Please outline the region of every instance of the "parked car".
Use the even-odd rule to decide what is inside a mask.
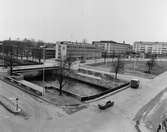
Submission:
[[[132,79],[130,83],[131,87],[132,88],[136,89],[139,88],[140,81],[137,79]]]

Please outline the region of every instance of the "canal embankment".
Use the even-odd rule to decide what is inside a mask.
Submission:
[[[123,81],[118,79],[116,80],[112,78],[114,77],[105,74],[103,75],[97,76],[96,77],[97,73],[92,73],[96,75],[94,75],[86,74],[79,71],[71,72],[67,79],[69,83],[66,84],[63,88],[63,93],[70,97],[70,96],[79,100],[82,102],[85,101],[96,100],[94,99],[102,98],[111,94],[118,92],[125,89],[125,87],[128,88],[129,84],[129,82]],[[58,93],[59,91],[59,84],[55,79],[55,75],[51,75],[52,72],[48,72],[49,74],[46,79],[45,82],[42,81],[41,74],[34,78],[34,74],[32,78],[26,72],[26,77],[25,76],[23,77],[22,74],[17,74],[12,76],[8,76],[4,78],[6,79],[21,89],[31,94],[38,94],[43,98],[47,97],[46,96],[51,98],[51,100],[56,100],[52,97],[49,96],[54,93],[55,93],[55,89]],[[27,81],[27,77],[27,75],[29,79]],[[47,78],[51,76],[51,79]],[[23,78],[26,78],[26,79],[25,81]],[[19,79],[19,75],[21,76]],[[45,96],[43,97],[41,95]]]

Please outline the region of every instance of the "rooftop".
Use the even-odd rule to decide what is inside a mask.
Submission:
[[[100,41],[92,41],[92,43],[107,43],[114,44],[118,44],[131,45],[124,42],[121,43],[110,40],[102,40]]]
[[[135,41],[134,44],[146,44],[151,45],[162,44],[167,45],[167,42],[156,42],[158,41],[154,42],[144,41]]]

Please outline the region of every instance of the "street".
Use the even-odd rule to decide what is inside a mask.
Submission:
[[[0,109],[0,127],[2,132],[10,131],[14,132],[33,131],[31,132],[41,131],[42,127],[41,125],[43,121],[51,120],[53,118],[59,118],[65,115],[66,115],[65,112],[54,106],[41,101],[25,93],[14,87],[7,84],[2,81],[0,81],[0,94],[1,94],[6,97],[10,98],[14,98],[18,97],[19,99],[19,104],[24,110],[27,113],[28,117],[24,118],[25,117],[16,116],[6,111],[6,109],[1,106]]]
[[[14,87],[7,84],[0,80],[0,93],[4,96],[9,98],[13,98],[18,97],[19,99],[19,104],[22,109],[29,115],[25,118],[20,116],[16,116],[10,113],[0,106],[0,127],[2,132],[7,132],[5,131],[14,132],[47,132],[70,132],[68,131],[76,132],[95,131],[95,132],[99,131],[103,131],[110,132],[111,130],[115,132],[124,132],[124,130],[129,131],[127,132],[132,132],[136,131],[135,125],[135,121],[134,119],[139,110],[152,99],[160,92],[167,87],[166,78],[167,80],[167,72],[166,72],[158,76],[153,79],[141,79],[141,87],[138,89],[132,89],[130,88],[116,94],[94,102],[88,103],[88,108],[75,113],[71,115],[67,115],[64,111],[57,107],[42,101],[25,93]],[[99,110],[97,106],[99,104],[103,104],[109,100],[114,101],[116,105],[104,111]]]

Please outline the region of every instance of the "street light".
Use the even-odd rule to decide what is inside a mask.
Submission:
[[[18,109],[19,107],[18,106],[18,102],[19,98],[17,96],[16,101],[16,111],[20,110]]]
[[[5,52],[4,48],[4,44],[2,44],[3,56],[3,65],[5,68],[5,61],[4,58],[5,60],[5,55],[4,50]]]
[[[136,69],[136,64],[137,58],[135,54],[134,61],[134,73]]]
[[[45,50],[46,46],[44,45],[45,46],[41,46],[39,47],[43,49],[43,81],[42,79],[44,85],[45,79],[45,66],[44,68],[45,60]]]
[[[45,51],[46,45],[41,46],[39,47],[43,49],[43,80],[42,81],[44,85],[45,79],[45,65],[44,67],[45,61]],[[43,96],[45,92],[45,86],[43,89]]]

